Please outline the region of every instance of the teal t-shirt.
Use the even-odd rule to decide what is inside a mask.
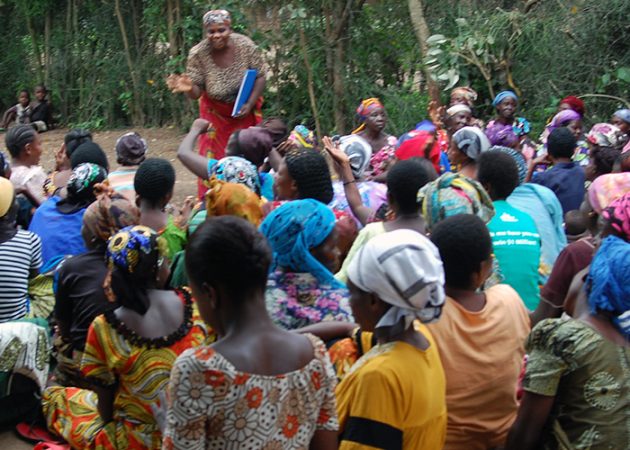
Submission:
[[[515,208],[506,202],[500,200],[494,202],[495,215],[488,225],[493,245],[493,250],[499,266],[504,283],[509,285],[517,291],[528,309],[533,310],[537,307],[540,299],[538,282],[539,278],[538,273],[541,254],[541,243],[540,236],[534,221],[529,215]]]

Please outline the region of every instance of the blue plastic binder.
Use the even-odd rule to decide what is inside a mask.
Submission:
[[[244,105],[250,99],[257,76],[257,70],[253,69],[248,69],[250,70],[246,70],[236,99],[232,113],[232,117],[235,117]]]

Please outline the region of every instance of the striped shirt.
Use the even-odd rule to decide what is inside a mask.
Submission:
[[[36,270],[42,266],[41,241],[39,237],[30,231],[18,230],[16,235],[7,241],[0,244],[0,323],[23,318],[27,313],[27,294],[30,270]]]

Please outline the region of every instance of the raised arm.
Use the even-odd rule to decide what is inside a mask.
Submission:
[[[335,162],[337,171],[340,178],[342,180],[347,201],[355,217],[365,226],[374,212],[371,208],[363,205],[360,193],[353,174],[348,156],[328,137],[324,137],[322,141],[326,150],[331,156]]]
[[[183,140],[180,145],[177,152],[177,157],[187,169],[200,178],[204,179],[208,179],[208,159],[195,151],[195,144],[198,136],[208,131],[210,124],[206,119],[196,119],[193,123],[189,132]]]
[[[198,85],[194,84],[189,76],[185,74],[182,75],[178,74],[170,74],[166,80],[168,88],[170,89],[172,93],[183,93],[191,99],[195,100],[199,98],[202,94],[202,90]]]

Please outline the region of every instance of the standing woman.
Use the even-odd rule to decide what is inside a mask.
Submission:
[[[235,131],[259,124],[262,120],[262,95],[265,85],[266,66],[261,53],[256,45],[246,36],[232,32],[230,12],[223,10],[211,10],[204,15],[203,22],[206,38],[190,50],[185,74],[179,75],[173,74],[168,77],[167,84],[174,93],[184,93],[191,99],[200,99],[200,117],[211,122],[215,130],[213,134],[200,136],[200,155],[222,159],[230,135]],[[254,69],[258,71],[256,80],[250,98],[233,118],[232,111],[244,74],[247,69]],[[200,196],[205,190],[200,183],[199,190]]]
[[[369,98],[362,101],[356,111],[358,119],[361,123],[358,128],[351,133],[356,134],[365,139],[372,147],[372,156],[370,162],[373,176],[379,176],[385,172],[393,159],[397,141],[396,137],[387,134],[383,131],[387,123],[387,116],[383,105],[378,98]]]

